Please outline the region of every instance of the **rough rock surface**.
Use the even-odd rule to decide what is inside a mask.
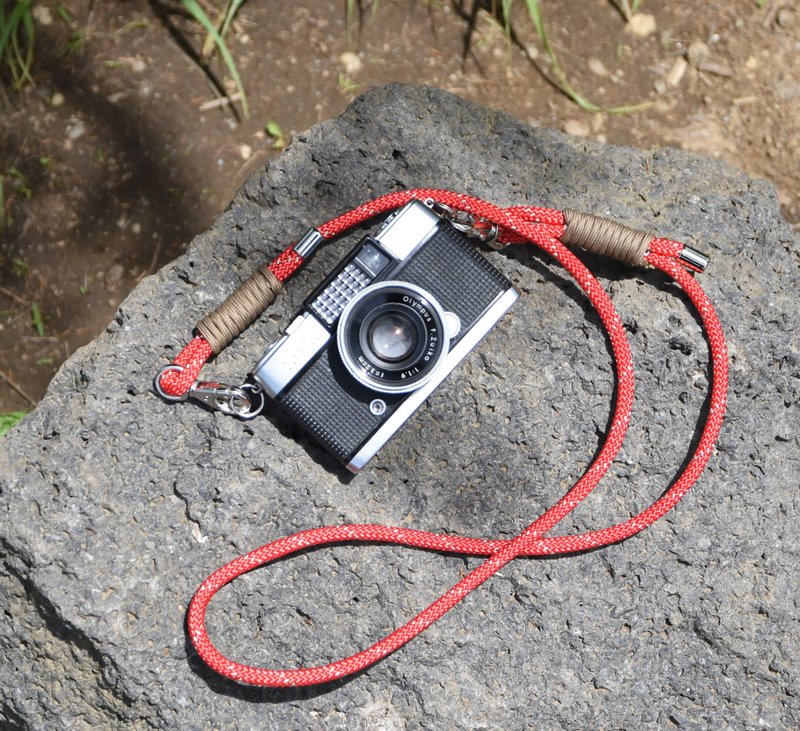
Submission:
[[[126,299],[106,333],[74,355],[58,373],[44,402],[2,442],[0,723],[7,728],[99,727],[340,729],[549,728],[795,728],[800,727],[798,613],[798,292],[800,242],[780,216],[773,187],[718,162],[673,150],[642,151],[605,146],[538,129],[432,89],[391,86],[367,92],[341,116],[298,136],[278,160],[249,180],[225,214],[176,261],[145,281]],[[274,416],[245,423],[189,405],[163,403],[151,393],[152,373],[180,348],[194,322],[255,268],[305,229],[375,194],[418,185],[462,189],[502,204],[537,202],[592,211],[693,243],[713,256],[704,283],[725,324],[731,351],[730,411],[718,449],[701,481],[672,514],[640,536],[605,550],[559,560],[517,560],[412,644],[348,682],[307,690],[267,691],[237,686],[206,671],[187,643],[183,625],[188,599],[207,573],[241,552],[298,529],[344,521],[373,521],[487,536],[511,536],[557,499],[585,468],[607,426],[613,383],[608,351],[596,317],[572,282],[546,257],[523,252],[487,254],[525,293],[511,313],[360,477],[349,479],[319,450]],[[361,648],[424,606],[476,561],[387,547],[322,549],[250,574],[224,591],[211,607],[211,632],[221,649],[244,661],[276,667],[323,662]],[[613,474],[558,532],[617,522],[652,501],[670,483],[698,432],[707,386],[707,349],[683,297],[657,273],[591,260],[628,324],[639,381],[635,421]],[[349,244],[340,242],[323,250],[272,311],[206,369],[210,376],[244,375],[307,292]]]

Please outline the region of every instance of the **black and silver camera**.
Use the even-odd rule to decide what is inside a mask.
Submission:
[[[366,236],[306,301],[281,338],[268,349],[253,371],[253,377],[276,403],[353,472],[359,472],[444,379],[504,315],[519,295],[510,282],[469,243],[464,235],[425,204],[414,200],[388,219],[376,237]]]

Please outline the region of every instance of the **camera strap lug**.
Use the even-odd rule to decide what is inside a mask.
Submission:
[[[478,238],[482,242],[496,249],[506,248],[507,244],[498,243],[499,229],[498,225],[486,219],[465,211],[457,210],[445,204],[428,197],[423,203],[459,231],[470,237]]]

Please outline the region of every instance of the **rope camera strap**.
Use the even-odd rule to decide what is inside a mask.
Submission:
[[[611,343],[617,380],[617,393],[612,422],[601,450],[583,475],[563,497],[513,539],[505,540],[464,537],[375,524],[352,524],[311,529],[272,542],[238,558],[217,570],[203,582],[192,599],[188,613],[188,635],[201,658],[215,671],[235,681],[258,686],[281,687],[314,685],[351,675],[385,657],[419,634],[515,557],[564,555],[617,543],[642,531],[672,509],[699,478],[713,451],[725,411],[728,377],[726,344],[721,324],[709,299],[689,270],[701,271],[707,262],[701,254],[678,242],[650,235],[595,216],[532,206],[498,207],[480,199],[444,190],[418,189],[388,194],[364,204],[306,234],[301,243],[284,251],[267,267],[261,269],[197,327],[199,333],[156,378],[156,389],[165,396],[179,401],[191,393],[203,364],[248,326],[274,300],[283,283],[302,266],[313,248],[302,243],[312,241],[316,245],[380,214],[394,210],[414,199],[432,202],[458,226],[485,239],[496,238],[500,245],[532,243],[550,254],[572,275],[597,311]],[[222,656],[209,638],[205,624],[206,609],[216,592],[235,578],[255,568],[313,546],[355,542],[391,544],[455,554],[483,556],[488,558],[404,625],[366,649],[344,659],[316,667],[279,670],[247,666]],[[634,395],[633,364],[623,324],[607,293],[585,266],[564,244],[619,258],[626,263],[654,266],[676,282],[684,291],[696,309],[708,340],[712,370],[710,408],[693,456],[667,490],[644,511],[621,523],[580,534],[547,537],[547,533],[589,495],[610,467],[621,446],[630,421]]]

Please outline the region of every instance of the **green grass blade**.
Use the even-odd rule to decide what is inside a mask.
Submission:
[[[14,411],[12,412],[0,413],[0,437],[3,436],[25,416],[27,412],[21,411]]]
[[[5,12],[4,8],[0,9],[0,13],[3,17],[3,26],[0,32],[0,58],[8,64],[11,58],[10,53],[10,46],[12,35],[16,34],[22,16],[30,2],[24,0],[17,3],[6,20],[5,16]]]
[[[73,16],[67,8],[59,0],[56,4],[55,10],[57,14],[61,20],[65,25],[70,26],[74,20]]]
[[[270,119],[265,126],[265,131],[270,137],[274,138],[273,148],[280,150],[286,147],[286,137],[282,129],[276,121]]]
[[[504,24],[504,29],[506,37],[510,39],[511,33],[511,21],[510,17],[511,9],[513,4],[513,0],[502,0],[502,12]]]
[[[5,15],[5,7],[0,7],[0,17],[1,21],[0,28],[0,59],[5,59],[6,51],[11,33],[19,21],[14,19],[16,13],[20,10],[20,6],[16,5],[7,19]]]
[[[502,0],[501,12],[503,17],[503,33],[505,40],[509,67],[513,62],[513,45],[512,36],[511,15],[511,11],[513,4],[513,0]]]
[[[13,57],[13,67],[12,71],[13,81],[13,87],[15,91],[19,91],[25,83],[25,76],[24,59],[19,44],[19,34],[16,32],[11,35],[9,44],[10,48],[10,56]]]
[[[634,105],[624,105],[607,108],[599,106],[576,91],[569,81],[557,58],[546,31],[539,0],[525,0],[528,11],[544,50],[551,61],[553,72],[557,80],[557,85],[566,96],[583,109],[591,113],[602,112],[617,114],[630,113],[651,106],[653,103],[645,103]]]
[[[525,0],[530,16],[545,52],[551,61],[554,73],[558,81],[559,88],[573,101],[586,111],[593,112],[603,111],[600,107],[578,93],[569,82],[564,71],[561,67],[547,34],[538,0]]]
[[[26,37],[26,48],[27,52],[24,65],[25,73],[30,83],[33,85],[33,79],[30,73],[33,61],[35,37],[35,31],[32,12],[26,12],[23,16],[23,26]]]
[[[232,22],[245,0],[227,0],[225,8],[219,15],[216,21],[216,25],[218,29],[219,36],[224,39],[229,32]],[[214,37],[208,33],[202,46],[201,57],[204,60],[209,58],[215,46]]]
[[[32,60],[32,47],[29,39],[24,55],[20,42],[20,33],[14,33],[11,37],[11,46],[18,70],[18,77],[15,83],[15,90],[19,91],[24,86],[26,82],[33,84],[33,80],[30,74],[30,64]],[[28,25],[33,23],[29,13],[24,13],[21,18],[23,29],[30,40],[28,32]]]
[[[17,89],[20,77],[20,73],[17,65],[16,58],[13,52],[9,52],[5,59],[6,63],[11,75],[13,88]]]
[[[232,22],[242,5],[244,4],[245,0],[230,0],[224,18],[223,23],[219,32],[221,37],[224,39],[230,29]]]
[[[346,37],[348,46],[352,46],[352,25],[355,13],[355,0],[346,0],[345,16],[346,24]]]
[[[45,336],[45,328],[43,319],[40,308],[37,302],[35,300],[31,305],[31,315],[33,323],[40,338]]]
[[[243,111],[245,116],[249,116],[249,107],[243,85],[235,62],[227,46],[214,25],[200,6],[196,0],[181,0],[183,5],[196,21],[201,24],[214,40],[214,42],[233,80],[240,95]]]
[[[18,90],[27,80],[32,81],[29,70],[32,59],[34,33],[31,8],[32,0],[17,0],[10,14],[6,17],[4,8],[0,8],[0,66],[5,65],[10,71],[14,88]],[[25,55],[20,43],[20,30],[25,30],[27,41],[27,46]]]

